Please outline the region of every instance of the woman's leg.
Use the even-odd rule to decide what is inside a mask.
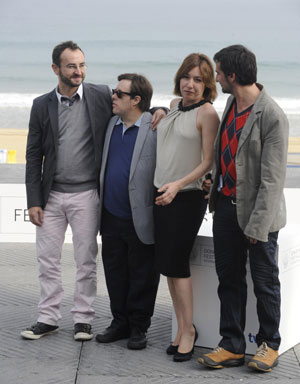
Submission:
[[[177,323],[177,333],[175,338],[172,343],[172,345],[177,346],[179,345],[182,331],[183,323],[182,315],[178,301],[176,296],[174,284],[174,278],[168,276],[167,280],[169,289],[173,304],[174,310],[176,315]]]
[[[176,338],[173,343],[175,346],[175,340],[179,341],[179,345],[178,352],[183,353],[190,352],[194,345],[195,331],[193,324],[193,301],[192,284],[191,277],[186,278],[172,278],[172,292],[171,294],[177,318],[177,321],[179,321],[178,330]]]

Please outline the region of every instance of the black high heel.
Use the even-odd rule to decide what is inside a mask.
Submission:
[[[195,343],[196,342],[198,338],[198,334],[196,329],[194,325],[193,325],[195,330],[195,334],[193,346],[191,350],[189,352],[185,353],[181,353],[177,350],[178,351],[174,354],[173,359],[176,362],[182,362],[187,361],[191,359],[194,351],[194,347]]]
[[[166,349],[166,353],[169,355],[175,355],[175,354],[178,350],[179,345],[174,345],[170,344],[168,348]]]

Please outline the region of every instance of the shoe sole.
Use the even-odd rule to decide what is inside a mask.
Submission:
[[[129,333],[128,335],[124,335],[116,338],[108,339],[110,340],[103,338],[102,340],[101,336],[97,335],[96,337],[96,341],[100,343],[104,343],[106,344],[114,342],[125,339],[128,339],[130,337]]]
[[[166,354],[169,355],[175,355],[175,354],[178,350],[179,345],[175,346],[171,345],[166,349]]]
[[[260,367],[255,361],[251,361],[248,363],[248,367],[255,370],[263,372],[271,372],[273,368],[277,366],[278,364],[278,360],[276,360],[273,364],[273,365],[268,368]]]
[[[202,364],[207,367],[217,369],[227,368],[240,366],[244,364],[245,360],[244,359],[238,360],[230,360],[220,363],[214,363],[216,364],[206,362],[203,358],[198,358],[198,362],[201,364]]]
[[[53,334],[58,332],[58,329],[54,330],[49,332],[37,335],[33,334],[33,332],[31,331],[22,331],[20,335],[25,339],[31,340],[35,340],[40,339],[40,338],[48,335]]]
[[[83,332],[79,332],[74,335],[74,340],[77,341],[88,341],[92,339],[93,338],[93,334],[88,334]]]
[[[132,344],[128,344],[127,347],[128,349],[133,350],[141,350],[146,348],[147,347],[147,343],[146,343],[142,345]]]
[[[192,355],[190,355],[186,357],[176,357],[174,354],[173,361],[176,362],[184,362],[188,361],[192,359]]]

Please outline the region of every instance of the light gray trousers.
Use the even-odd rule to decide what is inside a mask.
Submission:
[[[97,289],[96,263],[98,248],[96,237],[98,232],[99,212],[99,198],[96,189],[77,193],[64,193],[51,191],[44,213],[44,221],[42,226],[36,228],[36,247],[39,270],[40,291],[39,314],[38,321],[53,325],[57,325],[58,320],[61,319],[60,306],[63,295],[63,289],[61,271],[61,254],[68,223],[72,230],[76,273],[74,297],[74,305],[71,311],[74,323],[86,323],[90,324],[94,316],[93,303],[96,297]]]

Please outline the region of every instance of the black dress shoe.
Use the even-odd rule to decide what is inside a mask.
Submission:
[[[173,360],[176,362],[182,362],[187,361],[191,359],[194,351],[194,347],[195,343],[198,338],[198,334],[196,329],[194,325],[195,331],[195,335],[194,340],[193,347],[189,352],[185,353],[180,353],[177,349],[177,351],[174,355]]]
[[[169,355],[174,355],[178,350],[178,345],[174,345],[170,344],[168,348],[166,349],[166,353]]]
[[[130,335],[130,334],[129,330],[126,330],[109,326],[109,327],[105,329],[105,331],[101,334],[97,334],[96,337],[96,341],[98,341],[100,343],[110,343],[119,340],[128,338]]]
[[[135,350],[140,350],[146,348],[147,344],[147,342],[146,333],[137,329],[133,329],[131,333],[130,337],[127,344],[128,349]]]

